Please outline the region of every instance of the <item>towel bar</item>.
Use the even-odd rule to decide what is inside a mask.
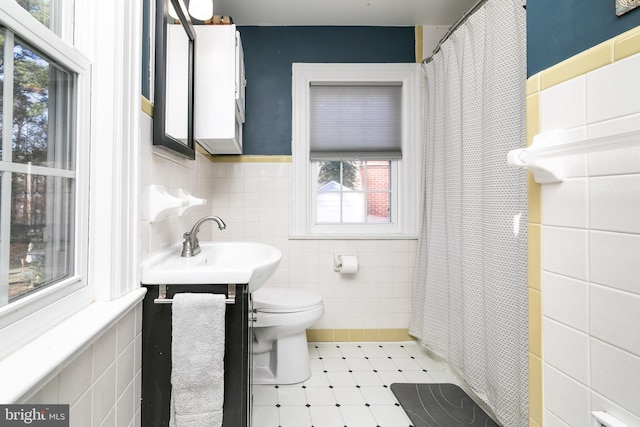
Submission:
[[[165,284],[159,284],[159,294],[158,298],[155,298],[154,301],[155,304],[170,304],[174,301],[166,297],[167,285]],[[227,297],[225,301],[226,304],[235,304],[236,288],[236,284],[227,284]]]

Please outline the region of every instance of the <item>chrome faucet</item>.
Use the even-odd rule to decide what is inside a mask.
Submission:
[[[207,221],[212,221],[216,222],[220,230],[223,230],[227,227],[223,220],[216,216],[206,216],[197,221],[194,225],[190,232],[185,232],[183,236],[184,238],[183,245],[183,249],[181,255],[183,257],[189,257],[197,255],[201,252],[197,235],[202,224]]]

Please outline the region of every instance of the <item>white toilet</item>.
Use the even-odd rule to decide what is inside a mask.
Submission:
[[[321,295],[303,290],[284,288],[263,288],[252,293],[255,321],[253,325],[253,384],[290,384],[302,382],[309,378],[311,374],[306,335],[306,329],[316,323],[324,313],[324,305]]]

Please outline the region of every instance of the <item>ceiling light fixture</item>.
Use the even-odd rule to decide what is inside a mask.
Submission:
[[[201,21],[205,21],[210,19],[213,15],[213,0],[190,0],[188,9],[189,13],[192,17]]]

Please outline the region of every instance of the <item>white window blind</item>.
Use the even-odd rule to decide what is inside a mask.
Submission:
[[[345,158],[360,159],[398,159],[402,157],[402,84],[385,83],[379,84],[374,83],[360,84],[340,84],[312,83],[309,88],[310,104],[310,160],[320,160]]]

